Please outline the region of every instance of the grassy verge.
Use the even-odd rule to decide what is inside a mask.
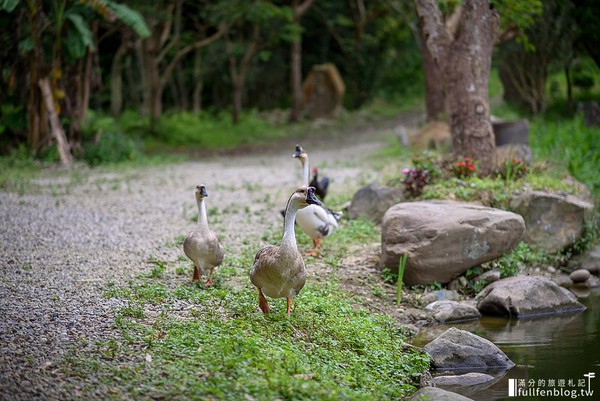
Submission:
[[[380,313],[375,314],[360,306],[360,300],[352,299],[338,288],[335,277],[319,283],[309,282],[296,299],[291,317],[286,318],[284,300],[271,300],[272,313],[264,316],[258,309],[257,294],[247,278],[255,249],[247,248],[226,260],[218,270],[216,286],[207,289],[191,283],[191,264],[182,257],[180,265],[169,265],[155,260],[147,272],[125,286],[111,285],[105,295],[124,305],[115,311],[115,325],[119,335],[109,340],[89,345],[85,354],[74,350],[67,362],[67,374],[85,378],[82,390],[83,398],[101,389],[108,399],[149,398],[198,400],[205,399],[358,400],[397,399],[414,392],[421,373],[429,368],[429,357],[403,345],[407,337],[402,328],[388,316]],[[336,233],[336,245],[329,248],[330,256],[325,263],[336,264],[351,244],[376,238],[378,232],[370,222],[351,222]],[[280,235],[267,232],[269,238],[276,241]]]

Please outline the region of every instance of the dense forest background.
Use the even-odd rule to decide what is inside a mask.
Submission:
[[[1,153],[6,154],[22,149],[39,158],[55,147],[53,128],[64,129],[68,152],[77,158],[85,157],[87,143],[99,143],[98,116],[109,116],[121,125],[114,135],[149,137],[171,143],[174,136],[185,136],[180,126],[193,127],[193,118],[229,118],[235,125],[250,111],[285,110],[286,124],[303,119],[301,81],[315,64],[333,63],[339,71],[346,89],[342,104],[346,110],[357,110],[379,99],[396,106],[410,99],[436,99],[435,89],[425,85],[423,33],[415,2],[396,0],[272,0],[226,0],[204,1],[178,0],[136,0],[121,2],[109,0],[0,0],[0,133]],[[505,100],[529,114],[546,113],[549,97],[561,91],[565,100],[560,109],[566,114],[575,112],[575,95],[593,97],[600,60],[600,15],[592,0],[566,0],[534,1],[495,0],[490,3],[499,12],[500,24],[493,55],[493,66],[499,73]],[[460,1],[437,2],[449,30]],[[444,118],[443,113],[430,114],[429,118]],[[126,147],[124,142],[117,142],[118,147]]]

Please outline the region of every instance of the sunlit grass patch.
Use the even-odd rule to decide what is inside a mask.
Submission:
[[[307,284],[295,301],[291,318],[285,315],[285,299],[269,300],[274,311],[266,316],[259,311],[256,292],[250,285],[237,288],[217,286],[206,289],[184,284],[171,288],[142,281],[130,283],[126,288],[109,287],[107,296],[121,298],[128,306],[118,309],[116,323],[121,339],[96,344],[95,354],[70,356],[70,369],[82,375],[91,374],[105,386],[112,388],[121,396],[179,399],[245,399],[276,399],[337,400],[396,399],[414,392],[420,374],[430,366],[427,355],[403,348],[406,335],[392,318],[353,305],[335,284]],[[149,320],[143,309],[160,307],[161,315]],[[350,227],[348,236],[354,236],[357,227]],[[185,309],[176,308],[182,301],[187,305]]]

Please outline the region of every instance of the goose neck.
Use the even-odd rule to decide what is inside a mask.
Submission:
[[[284,222],[284,232],[281,245],[283,247],[292,247],[295,249],[297,249],[296,239],[294,225],[298,207],[291,202],[290,202],[286,210]]]
[[[309,161],[308,156],[306,156],[302,163],[303,169],[303,176],[302,181],[303,179],[302,185],[309,185],[309,179],[310,181],[309,174]]]
[[[203,228],[208,229],[208,222],[207,217],[206,206],[204,200],[200,200],[199,202],[198,200],[198,218],[197,223],[199,227]]]

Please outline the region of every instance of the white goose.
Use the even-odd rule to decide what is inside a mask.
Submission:
[[[206,286],[213,285],[212,276],[215,267],[222,263],[224,256],[224,251],[217,236],[213,231],[209,229],[205,204],[204,200],[208,195],[205,185],[198,185],[195,190],[195,196],[199,211],[197,225],[196,229],[187,234],[183,244],[184,253],[191,259],[194,264],[194,268],[193,281],[201,280],[203,274],[208,270],[208,277],[205,283]]]
[[[341,212],[334,212],[325,207],[322,205],[310,205],[298,211],[296,218],[296,222],[301,229],[313,240],[313,248],[305,255],[316,257],[318,256],[317,250],[320,246],[321,239],[330,235],[335,229],[339,228],[338,222]],[[296,145],[295,152],[292,156],[300,160],[303,170],[303,176],[302,180],[304,186],[309,184],[309,161],[308,154],[300,145]]]
[[[306,281],[306,271],[303,258],[298,250],[294,228],[294,220],[298,211],[312,204],[319,204],[320,202],[315,196],[313,187],[304,186],[297,189],[290,197],[287,203],[284,224],[284,233],[280,246],[268,245],[257,252],[250,274],[251,281],[258,291],[259,306],[263,313],[270,313],[270,308],[264,294],[272,298],[287,298],[286,314],[290,315],[293,298],[300,292]]]

